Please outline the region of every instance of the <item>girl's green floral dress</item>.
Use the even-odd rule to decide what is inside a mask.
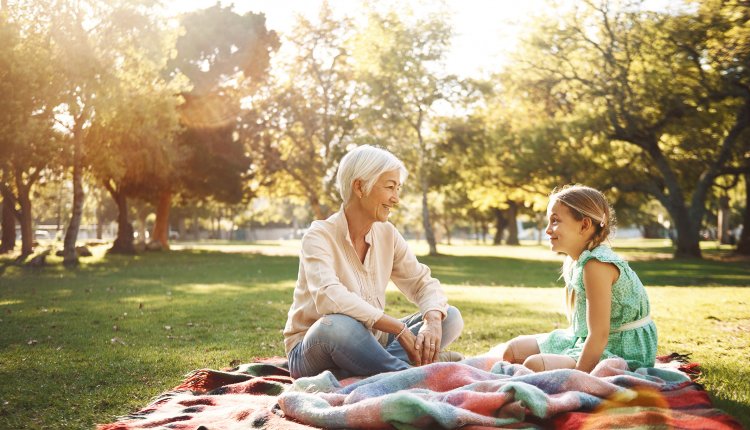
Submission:
[[[612,287],[612,302],[610,324],[610,333],[608,343],[602,355],[602,359],[617,356],[625,359],[632,370],[642,367],[654,367],[657,345],[657,331],[654,322],[644,318],[650,317],[650,304],[645,290],[639,278],[626,262],[605,245],[600,245],[590,251],[584,251],[575,262],[569,277],[566,276],[566,288],[574,290],[576,295],[570,328],[554,330],[550,333],[535,335],[542,353],[560,354],[570,356],[576,360],[580,357],[588,332],[586,317],[586,296],[583,278],[583,268],[590,258],[594,258],[600,261],[613,264],[618,268],[620,275]],[[619,327],[633,322],[640,327],[633,328]]]

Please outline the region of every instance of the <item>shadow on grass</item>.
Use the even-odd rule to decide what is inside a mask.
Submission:
[[[750,370],[741,366],[728,366],[721,364],[707,364],[701,366],[704,372],[704,377],[711,377],[710,385],[707,387],[714,406],[726,412],[734,417],[742,424],[743,428],[750,429],[750,414],[748,414],[749,408],[747,402],[747,392],[737,392],[735,387],[750,385]],[[744,395],[745,399],[737,397]]]
[[[73,269],[66,269],[60,265],[50,265],[41,270],[30,270],[19,266],[15,274],[19,282],[36,277],[66,280],[84,277],[94,279],[118,279],[125,276],[129,279],[149,279],[158,281],[165,285],[176,285],[186,283],[219,283],[236,282],[293,281],[297,278],[298,258],[289,256],[272,256],[250,253],[224,253],[217,251],[192,250],[166,252],[153,252],[134,256],[116,255],[106,255],[100,259],[85,263]]]
[[[183,250],[163,253],[156,252],[133,256],[109,255],[71,270],[56,264],[37,270],[3,264],[5,279],[16,277],[12,284],[19,285],[36,283],[41,279],[55,279],[56,283],[78,278],[96,281],[97,285],[90,285],[89,288],[98,288],[114,280],[121,284],[123,276],[134,282],[146,280],[164,288],[197,283],[209,285],[227,283],[248,286],[254,283],[295,282],[297,275],[299,259],[295,256],[274,256],[251,253],[227,253],[203,250]],[[475,286],[519,286],[548,288],[561,286],[563,282],[559,279],[560,267],[559,262],[489,256],[422,256],[419,260],[430,267],[433,276],[445,284]],[[670,286],[750,286],[750,265],[740,261],[694,260],[668,260],[636,260],[630,264],[647,287]]]
[[[485,256],[442,256],[432,257],[420,257],[420,261],[430,267],[433,277],[439,279],[442,283],[456,285],[491,286],[500,285],[504,286],[549,287],[557,287],[561,285],[557,282],[560,272],[560,266],[557,262],[527,260],[512,258]]]
[[[433,275],[445,284],[464,285],[491,285],[540,287],[560,287],[563,281],[559,279],[561,266],[556,262],[485,256],[440,256],[438,257],[423,257],[419,259],[431,268]],[[721,286],[734,286],[741,287],[750,286],[750,266],[745,262],[729,262],[713,260],[671,260],[656,260],[638,261],[630,263],[646,287],[669,286],[696,286],[700,287]]]
[[[743,262],[726,262],[711,260],[654,260],[652,261],[637,261],[630,264],[646,286],[724,286],[743,287],[750,286],[750,265]]]
[[[718,396],[710,395],[714,407],[719,409],[730,415],[738,421],[744,429],[750,429],[750,415],[747,414],[750,409],[748,405],[735,401],[726,399]]]

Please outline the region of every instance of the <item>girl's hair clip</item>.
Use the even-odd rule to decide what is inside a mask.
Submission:
[[[605,226],[605,222],[603,221],[601,221],[599,225],[601,226],[599,227],[603,227]]]

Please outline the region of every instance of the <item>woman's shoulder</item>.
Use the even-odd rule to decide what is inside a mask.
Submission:
[[[337,225],[341,222],[339,213],[335,213],[328,218],[323,220],[316,220],[312,222],[302,238],[303,242],[316,239],[317,238],[329,237],[331,238],[335,237],[337,230],[341,227]],[[344,225],[345,227],[345,220]]]
[[[372,226],[371,231],[373,240],[377,241],[382,244],[386,243],[395,245],[396,242],[400,235],[395,226],[389,221],[383,222],[375,222]]]

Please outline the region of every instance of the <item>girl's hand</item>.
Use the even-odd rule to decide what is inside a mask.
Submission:
[[[442,328],[442,314],[437,311],[429,311],[423,318],[423,324],[416,337],[415,344],[415,348],[420,354],[421,360],[419,365],[430,364],[436,361],[441,348]]]

